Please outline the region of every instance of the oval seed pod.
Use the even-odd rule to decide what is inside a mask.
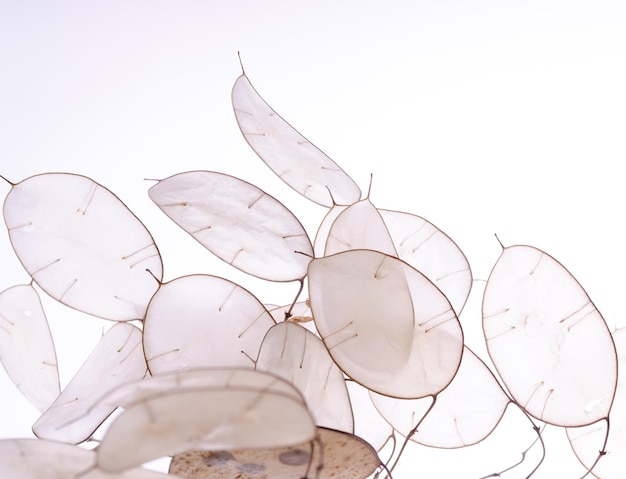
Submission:
[[[334,204],[351,204],[359,200],[361,195],[360,189],[348,175],[332,160],[300,134],[269,106],[254,89],[246,75],[241,75],[235,82],[232,92],[232,101],[236,119],[241,131],[249,145],[274,173],[297,192],[314,202],[323,206],[330,207]]]
[[[472,283],[472,275],[469,262],[461,250],[452,239],[435,226],[421,217],[408,213],[379,209],[380,214],[385,224],[397,252],[398,257],[412,266],[423,274],[431,281],[446,295],[458,316],[461,312],[470,293]]]
[[[419,428],[409,439],[424,445],[442,448],[459,448],[475,444],[483,440],[490,434],[500,421],[510,400],[488,368],[469,348],[465,347],[459,370],[450,384],[437,395],[436,403],[420,424],[432,403],[432,398],[425,398],[410,400],[392,398],[374,393],[370,393],[375,406],[383,417],[401,434],[408,436],[419,422]]]
[[[468,298],[472,283],[472,274],[468,260],[453,240],[430,222],[414,214],[382,209],[376,209],[384,224],[378,225],[376,229],[379,240],[366,248],[367,242],[371,242],[369,224],[378,224],[376,218],[362,223],[367,229],[359,235],[353,235],[350,228],[341,228],[349,238],[351,234],[354,240],[345,238],[340,241],[329,238],[330,231],[337,219],[343,216],[344,211],[368,200],[364,200],[352,206],[333,206],[324,218],[318,229],[315,239],[314,249],[316,258],[342,250],[356,249],[355,245],[361,244],[364,249],[376,249],[397,257],[406,262],[422,273],[438,287],[447,297],[459,316]],[[386,243],[385,235],[390,238],[392,245]],[[326,243],[331,242],[331,248],[326,252]],[[350,248],[346,245],[354,242]]]
[[[248,374],[255,376],[270,376],[271,384],[282,382],[284,387],[290,386],[291,393],[287,394],[265,386],[254,385],[254,381],[247,385],[238,385],[228,382],[218,385],[192,388],[184,386],[138,395],[110,425],[98,449],[98,465],[101,469],[116,472],[168,455],[173,455],[194,449],[215,450],[279,447],[310,441],[315,436],[315,426],[302,398],[294,387],[274,376],[251,369]],[[222,370],[217,370],[218,380],[224,377]],[[204,374],[210,376],[212,372],[205,369]]]
[[[343,374],[333,361],[323,343],[319,338],[299,324],[287,321],[279,323],[270,328],[262,342],[256,363],[256,369],[273,373],[296,386],[305,399],[317,425],[352,433],[354,429],[351,405]]]
[[[149,189],[149,197],[166,215],[220,259],[247,273],[266,280],[281,282],[302,279],[306,274],[308,263],[313,255],[312,245],[301,223],[283,204],[254,185],[232,176],[210,171],[192,171],[175,175],[160,181]]]
[[[326,214],[318,227],[314,241],[314,251],[315,257],[321,257],[325,255],[326,244],[329,232],[335,220],[349,205],[333,205]]]
[[[263,338],[271,326],[275,324],[271,316],[255,296],[237,284],[220,277],[207,275],[192,275],[178,278],[161,286],[150,302],[144,322],[143,345],[149,368],[153,374],[189,368],[210,367],[253,367]]]
[[[382,463],[371,446],[358,437],[344,432],[317,427],[317,436],[320,442],[304,443],[286,447],[266,449],[250,449],[230,451],[191,451],[174,456],[170,465],[170,473],[178,474],[188,479],[202,479],[210,477],[216,479],[256,479],[260,476],[275,479],[288,479],[310,477],[307,472],[319,479],[364,479],[372,474]]]
[[[606,454],[602,456],[592,470],[593,476],[602,479],[617,479],[622,477],[626,466],[626,377],[619,375],[617,389],[609,416],[610,428],[607,442],[604,447],[607,430],[607,421],[596,422],[587,426],[566,429],[567,435],[574,452],[582,464],[587,468],[591,468],[598,457],[598,451],[606,450]],[[626,329],[620,329],[613,332],[613,337],[617,351],[619,362],[618,368],[620,372],[626,371]]]
[[[489,277],[483,297],[483,330],[489,354],[502,379],[515,401],[531,415],[542,421],[559,426],[580,426],[592,423],[608,416],[615,392],[617,379],[617,360],[615,347],[606,323],[582,287],[564,267],[548,254],[531,246],[520,245],[504,248]]]
[[[60,393],[59,375],[55,348],[47,320],[37,291],[30,285],[17,285],[0,292],[0,360],[10,378],[27,399],[40,411],[45,411]]]
[[[115,407],[99,404],[99,399],[110,390],[127,382],[142,379],[148,372],[141,345],[142,337],[141,330],[128,323],[117,323],[107,331],[88,358],[55,401],[39,418],[33,425],[33,432],[40,438],[78,444],[88,439],[106,418],[114,411]]]
[[[141,468],[135,468],[116,473],[112,473],[101,471],[95,468],[96,462],[96,452],[91,450],[64,443],[39,439],[5,439],[0,441],[0,476],[4,478],[17,479],[37,479],[41,478],[54,479],[82,478],[89,479],[175,479],[180,476],[169,475]]]
[[[309,295],[315,323],[319,333],[335,362],[351,378],[364,386],[381,394],[410,399],[437,394],[449,384],[458,368],[463,350],[463,333],[459,322],[448,300],[425,276],[399,259],[372,250],[352,250],[313,260],[309,268]]]
[[[98,404],[126,408],[171,391],[189,391],[211,389],[223,389],[228,387],[239,388],[245,388],[250,387],[271,392],[278,395],[282,395],[305,404],[304,398],[292,384],[272,374],[251,369],[233,368],[201,368],[189,370],[169,372],[147,377],[142,380],[128,382],[110,391],[98,400]]]
[[[368,249],[382,252],[391,256],[398,257],[396,249],[381,215],[376,207],[367,198],[349,206],[338,215],[329,230],[324,251],[324,257],[343,251],[357,249]]]
[[[4,217],[12,245],[20,261],[36,283],[53,298],[75,309],[110,320],[123,321],[143,318],[148,302],[158,287],[155,277],[162,278],[161,257],[152,237],[140,220],[111,192],[89,178],[80,175],[61,173],[48,173],[31,177],[13,186],[4,203]]]

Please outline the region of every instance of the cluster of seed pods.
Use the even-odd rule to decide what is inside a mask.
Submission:
[[[484,337],[494,372],[466,346],[459,318],[473,285],[469,262],[454,241],[434,225],[415,214],[376,208],[343,169],[281,118],[255,90],[244,73],[233,85],[232,102],[239,129],[256,154],[291,188],[328,211],[313,241],[291,211],[268,193],[241,179],[214,171],[188,171],[158,181],[147,193],[162,212],[220,259],[244,272],[271,282],[300,282],[300,292],[291,305],[271,306],[229,279],[205,274],[188,275],[164,283],[162,260],[155,240],[139,219],[108,189],[86,177],[70,173],[43,173],[13,184],[4,204],[4,218],[14,252],[32,279],[32,284],[14,286],[0,293],[0,359],[12,381],[42,414],[32,427],[37,439],[0,440],[0,471],[4,477],[159,478],[316,478],[361,479],[375,475],[390,475],[403,449],[385,465],[378,454],[393,435],[437,448],[459,448],[479,443],[496,428],[508,405],[514,404],[533,421],[564,427],[577,457],[597,478],[620,478],[626,461],[626,437],[619,426],[624,420],[624,390],[618,379],[618,359],[623,357],[626,339],[620,330],[612,334],[590,298],[567,270],[549,254],[530,246],[504,246],[485,286],[482,312]],[[54,344],[39,297],[39,289],[69,307],[115,322],[67,386],[61,392]],[[146,470],[141,464],[163,457],[172,457],[168,474]],[[104,423],[107,427],[96,447],[83,447]]]

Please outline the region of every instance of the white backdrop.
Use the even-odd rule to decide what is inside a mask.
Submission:
[[[13,182],[47,170],[86,174],[115,192],[149,226],[164,257],[166,280],[188,273],[222,274],[245,285],[266,303],[289,302],[298,287],[253,280],[224,265],[168,220],[147,198],[148,178],[163,178],[182,171],[204,169],[226,172],[253,182],[283,202],[299,216],[312,235],[324,211],[286,187],[251,151],[237,128],[230,103],[230,88],[241,71],[237,54],[240,50],[246,73],[261,95],[287,120],[337,162],[367,191],[370,173],[374,174],[370,199],[379,207],[408,211],[427,218],[451,236],[468,256],[475,279],[485,281],[501,250],[494,234],[506,245],[531,243],[556,257],[577,277],[612,328],[626,324],[623,312],[626,230],[623,225],[626,109],[626,4],[622,1],[371,1],[318,2],[273,1],[14,1],[0,0],[0,174]],[[461,451],[442,451],[412,447],[395,477],[479,477],[514,463],[534,435],[512,409],[486,445]],[[110,324],[45,301],[57,347],[62,384],[66,384]],[[37,414],[0,370],[0,437],[28,436]],[[585,472],[571,452],[562,431],[550,427],[545,433],[548,450],[546,464],[535,477],[575,477]],[[480,300],[484,283],[478,280],[461,319],[469,345],[486,359],[480,331]],[[31,281],[14,256],[5,231],[0,231],[0,289]],[[2,182],[0,194],[5,197],[11,186]],[[512,472],[509,477],[524,477],[522,470]]]

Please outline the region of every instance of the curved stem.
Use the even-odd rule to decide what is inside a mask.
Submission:
[[[493,477],[501,477],[501,475],[521,465],[525,461],[527,453],[539,440],[542,446],[542,456],[539,462],[525,479],[529,479],[538,469],[545,459],[545,444],[541,434],[546,425],[545,424],[540,428],[536,425],[529,414],[515,400],[511,399],[511,403],[515,405],[526,417],[531,422],[533,429],[537,433],[537,437],[533,441],[521,454],[521,459],[516,463],[498,472],[495,472],[482,477],[479,479],[487,479]]]
[[[580,479],[583,479],[589,475],[596,466],[602,457],[607,454],[606,448],[608,441],[610,429],[610,420],[608,416],[603,419],[607,423],[607,428],[602,448],[599,452],[593,464],[588,469],[586,472]]]
[[[385,465],[391,461],[395,453],[397,445],[397,442],[395,434],[395,430],[396,429],[392,430],[392,434],[388,437],[383,446],[387,445],[390,439],[392,440],[392,449],[389,455],[389,460],[385,461]],[[387,470],[386,465],[385,467]]]
[[[320,459],[319,463],[316,467],[315,474],[315,479],[319,479],[320,477],[324,462],[324,446],[319,436],[316,436],[314,440],[314,441],[317,445],[320,451]]]
[[[304,284],[304,278],[303,278],[299,280],[300,284],[299,290],[298,291],[289,309],[285,313],[285,321],[289,320],[289,319],[292,315],[292,311],[299,297],[303,290]]]
[[[524,408],[516,402],[514,400],[513,402],[527,418],[531,424],[537,435],[542,447],[542,454],[541,458],[538,463],[528,476],[525,478],[528,479],[539,469],[545,458],[546,453],[545,444],[543,438],[541,434],[541,430],[535,423],[532,418]],[[537,440],[535,440],[530,447],[531,447],[535,444]],[[524,457],[525,454],[530,448],[524,452]]]
[[[146,268],[145,271],[151,275],[159,285],[160,286],[162,286],[164,283],[148,268]]]
[[[373,173],[370,173],[370,180],[367,194],[366,199],[369,201],[371,191],[373,180]]]
[[[383,468],[378,472],[375,474],[374,479],[377,479],[382,472],[385,471],[386,473],[386,477],[389,479],[393,479],[392,476],[391,472],[388,468],[386,464],[382,463],[381,463],[379,467]]]
[[[521,455],[521,459],[516,463],[498,472],[492,473],[486,476],[483,476],[479,479],[487,479],[493,477],[501,477],[501,475],[511,470],[520,465],[524,462],[525,458],[525,456],[528,450],[524,451],[523,451]]]
[[[323,444],[318,434],[309,443],[310,448],[309,459],[304,475],[300,479],[311,479],[310,473],[313,468],[313,464],[315,455],[315,450],[316,444],[319,449],[319,463],[315,467],[315,474],[314,479],[319,479],[323,467],[324,459],[324,455]]]
[[[491,477],[499,477],[503,474],[511,470],[520,465],[525,461],[526,455],[533,446],[539,441],[539,436],[533,440],[533,441],[528,448],[521,453],[521,459],[516,463],[498,472],[492,473],[486,476],[483,476],[479,479],[487,479]],[[545,423],[541,430],[545,429]]]
[[[393,464],[388,470],[393,473],[394,468],[397,466],[398,462],[402,455],[409,441],[413,435],[417,432],[419,427],[427,416],[432,410],[435,405],[437,399],[437,395],[432,395],[433,400],[431,404],[425,413],[415,426],[406,436],[399,451]]]

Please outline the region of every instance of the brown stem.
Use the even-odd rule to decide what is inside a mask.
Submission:
[[[409,441],[413,435],[417,432],[419,427],[427,416],[432,410],[435,405],[437,398],[436,394],[432,396],[433,401],[425,413],[415,426],[406,436],[404,441],[392,466],[388,469],[391,473],[397,465],[399,460],[403,453]]]
[[[299,280],[300,284],[299,290],[298,291],[289,309],[285,313],[285,321],[289,320],[289,319],[292,315],[292,311],[299,297],[303,290],[304,284],[304,278],[303,278]]]
[[[607,428],[604,441],[602,447],[597,456],[593,464],[588,469],[586,472],[580,479],[583,479],[589,475],[598,463],[602,457],[607,454],[606,448],[608,441],[610,429],[610,420],[608,416],[603,419],[607,423]]]

